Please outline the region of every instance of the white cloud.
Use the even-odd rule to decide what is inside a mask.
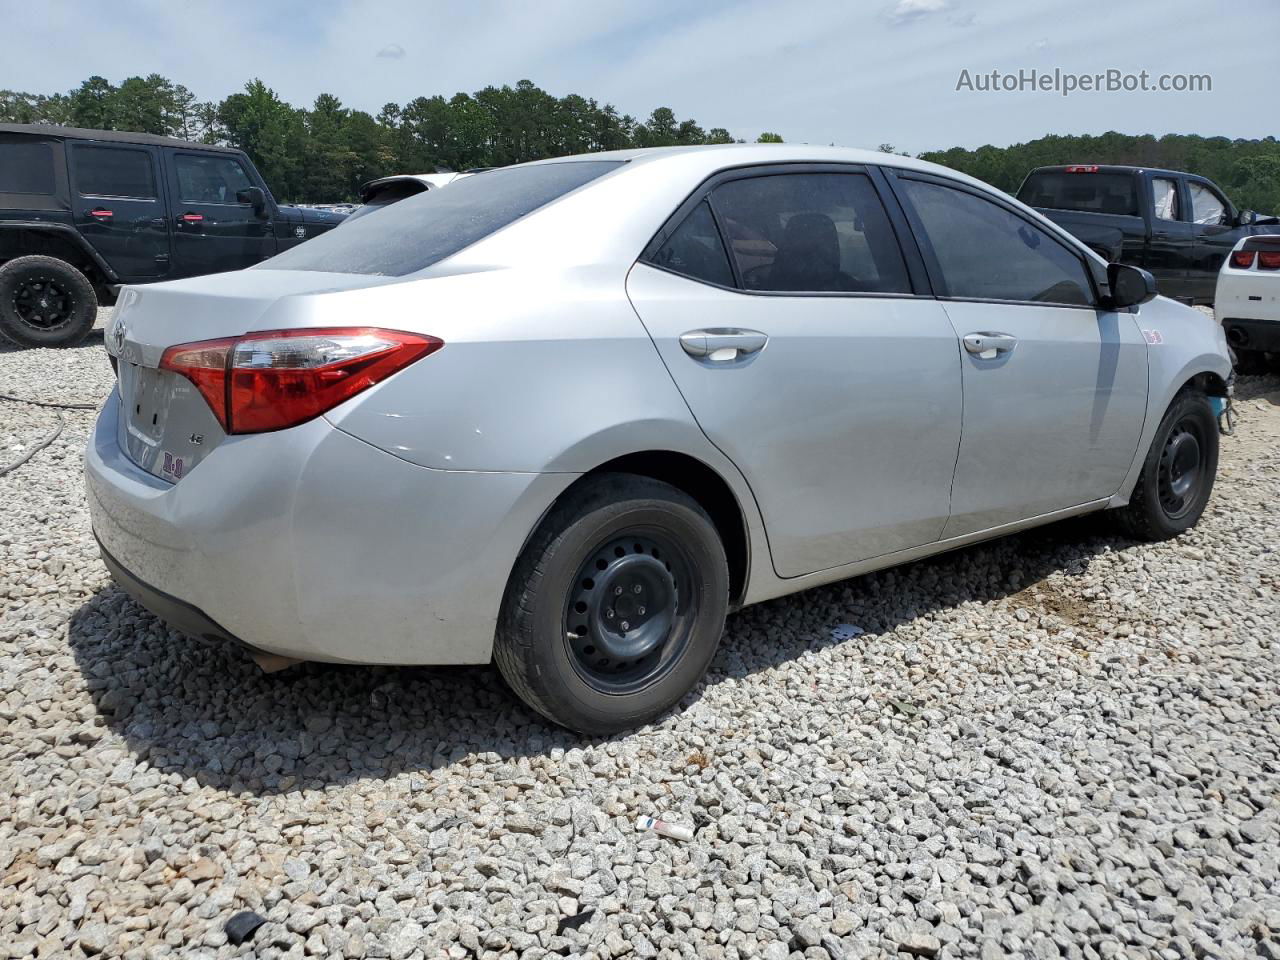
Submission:
[[[898,0],[886,14],[891,22],[897,24],[906,24],[946,10],[951,6],[950,0]]]
[[[376,55],[377,58],[398,60],[404,58],[406,54],[405,49],[399,44],[393,43],[380,48]]]

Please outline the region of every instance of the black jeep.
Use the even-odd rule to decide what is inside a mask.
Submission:
[[[66,346],[80,342],[94,326],[98,304],[112,305],[120,286],[238,269],[250,266],[341,223],[343,215],[277,204],[252,162],[242,151],[146,134],[0,123],[0,335],[24,346]]]

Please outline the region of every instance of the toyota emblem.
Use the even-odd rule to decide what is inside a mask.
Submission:
[[[126,340],[127,330],[125,321],[122,319],[114,325],[111,336],[113,346],[118,354],[122,351]]]

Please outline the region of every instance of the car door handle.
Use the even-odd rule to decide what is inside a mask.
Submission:
[[[680,345],[688,355],[700,361],[717,364],[735,361],[758,352],[766,345],[769,336],[757,331],[732,328],[710,328],[688,332],[680,336]]]
[[[1011,335],[1000,333],[971,333],[962,338],[963,346],[969,353],[977,356],[982,359],[992,359],[1001,354],[1011,352],[1017,344],[1017,338]]]

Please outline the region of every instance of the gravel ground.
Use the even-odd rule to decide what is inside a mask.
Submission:
[[[63,423],[61,435],[0,483],[0,644],[0,956],[259,957],[810,957],[1280,957],[1280,601],[1280,378],[1242,380],[1238,436],[1224,440],[1219,485],[1200,527],[1174,543],[1146,546],[1115,538],[1102,518],[1077,521],[761,605],[732,618],[709,677],[680,712],[634,734],[589,742],[548,726],[514,700],[491,669],[372,669],[310,665],[266,677],[239,653],[174,635],[111,586],[92,544],[81,492],[81,452],[93,414],[0,403],[0,466]],[[0,351],[0,392],[60,400],[99,400],[112,382],[99,334],[74,351]],[[690,843],[635,830],[639,814],[661,815],[699,827]],[[250,945],[230,946],[222,925],[242,908],[267,917]],[[832,638],[842,623],[866,630],[854,639]]]

